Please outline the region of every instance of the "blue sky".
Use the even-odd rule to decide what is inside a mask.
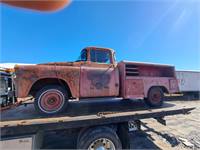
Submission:
[[[170,64],[175,65],[177,69],[194,70],[200,70],[200,2],[197,0],[167,0],[161,2],[157,0],[134,0],[132,1],[74,1],[67,7],[57,12],[45,13],[9,7],[5,5],[1,5],[1,48],[0,46],[1,55],[0,62],[31,63],[39,63],[57,61],[73,61],[77,58],[81,49],[88,46],[99,46],[113,48],[116,52],[117,61],[124,60],[140,61]]]

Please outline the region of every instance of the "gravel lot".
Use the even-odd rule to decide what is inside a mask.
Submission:
[[[139,133],[137,134],[139,135],[132,135],[132,148],[135,149],[176,149],[200,149],[200,100],[194,100],[188,101],[180,100],[178,101],[173,101],[173,103],[182,106],[188,106],[195,107],[197,108],[191,112],[193,113],[186,115],[180,115],[167,117],[165,118],[167,122],[167,126],[164,126],[160,124],[155,120],[151,119],[144,120],[143,122],[144,124],[142,128],[143,132]]]

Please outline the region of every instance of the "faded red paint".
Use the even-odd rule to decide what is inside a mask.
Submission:
[[[105,64],[104,66],[89,66],[85,65],[81,66],[81,72],[80,91],[80,97],[103,97],[114,96],[118,96],[119,92],[119,78],[118,69],[116,68],[109,68],[109,65]],[[118,84],[118,86],[114,85],[117,84]]]
[[[26,97],[30,94],[33,86],[38,80],[45,79],[56,79],[64,81],[69,88],[72,98],[109,97],[138,98],[142,98],[147,97],[148,92],[151,87],[157,86],[162,87],[165,92],[173,93],[178,92],[178,86],[177,81],[175,75],[175,71],[173,66],[163,65],[132,62],[123,61],[117,64],[114,59],[114,51],[110,49],[105,48],[87,47],[87,61],[71,62],[51,63],[28,66],[19,66],[15,67],[16,78],[15,80],[16,92],[16,96],[21,98]],[[111,64],[106,64],[94,62],[89,61],[91,58],[89,50],[96,50],[109,51],[110,55],[110,60]],[[42,85],[45,83],[41,83]]]
[[[15,67],[16,72],[15,70],[16,77],[15,81],[16,93],[17,97],[23,98],[28,96],[32,87],[36,81],[47,78],[50,79],[54,78],[64,80],[68,86],[69,86],[73,97],[79,97],[79,86],[80,68],[80,64],[75,64],[72,66],[67,66],[69,65],[64,66],[54,65],[41,65],[23,66],[19,66]]]
[[[126,98],[142,98],[147,97],[149,89],[152,87],[158,86],[164,88],[165,88],[168,93],[174,93],[178,92],[178,84],[177,80],[175,76],[175,70],[173,66],[152,64],[139,63],[135,62],[129,62],[123,61],[118,64],[118,66],[120,71],[121,91],[120,96]],[[138,74],[134,74],[134,76],[127,76],[126,73],[126,64],[129,65],[133,65],[136,69],[137,67],[137,71],[133,69],[136,72],[138,72]]]

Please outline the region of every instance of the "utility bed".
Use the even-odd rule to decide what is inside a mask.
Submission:
[[[72,102],[70,104],[70,109],[66,112],[60,115],[54,116],[48,116],[50,117],[44,116],[42,117],[35,113],[34,109],[32,105],[25,106],[20,106],[16,108],[2,112],[1,117],[1,138],[6,138],[12,136],[17,136],[30,134],[34,134],[39,131],[50,131],[67,129],[87,127],[92,126],[96,126],[121,123],[138,120],[152,118],[157,119],[159,122],[164,123],[163,117],[168,116],[180,114],[184,114],[191,113],[189,112],[195,108],[183,107],[177,106],[167,101],[161,108],[157,108],[151,109],[140,101],[126,100],[120,100],[110,100],[98,101]]]
[[[175,70],[174,66],[168,65],[149,63],[141,62],[123,61],[122,61],[118,63],[118,65],[120,76],[120,84],[121,88],[120,89],[120,93],[121,97],[128,99],[130,98],[133,99],[141,99],[145,98],[149,99],[148,97],[151,92],[150,91],[155,87],[159,87],[165,93],[175,93],[179,91],[178,89],[178,85],[175,74]],[[150,100],[151,105],[155,105],[154,104],[156,100],[152,98],[152,101]],[[154,92],[157,93],[159,92]]]

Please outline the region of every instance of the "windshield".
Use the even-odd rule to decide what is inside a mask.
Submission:
[[[81,61],[87,61],[87,51],[88,50],[84,49],[82,50],[80,55],[76,61],[76,62]]]

